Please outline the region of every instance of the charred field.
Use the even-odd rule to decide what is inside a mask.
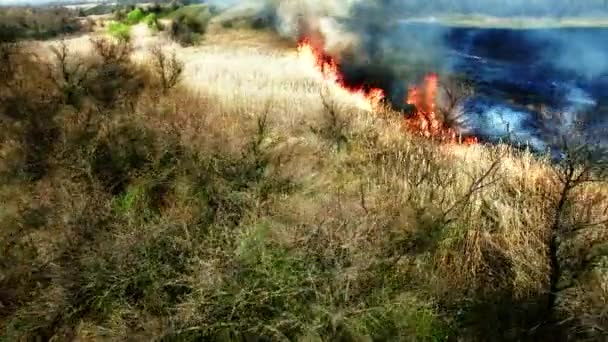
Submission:
[[[446,39],[451,42],[452,52],[457,55],[452,65],[454,70],[469,75],[475,81],[477,93],[488,102],[501,103],[508,102],[518,107],[511,107],[511,111],[519,111],[527,134],[534,136],[539,140],[551,134],[553,124],[538,111],[542,110],[565,113],[584,122],[583,132],[586,136],[601,137],[601,144],[606,144],[608,84],[608,74],[604,62],[608,57],[608,28],[580,27],[520,29],[464,28],[452,28],[447,34]],[[494,110],[484,113],[482,101],[472,100],[471,104],[473,108],[481,108],[473,122],[490,120],[501,113]],[[479,134],[493,139],[501,136],[495,132],[480,125],[473,129]],[[551,142],[534,148],[542,150],[546,147],[551,147]],[[589,42],[597,44],[589,49]],[[561,121],[554,124],[559,129]],[[469,106],[468,111],[476,112]],[[524,142],[522,138],[516,138],[520,142]]]
[[[17,36],[0,36],[0,341],[295,341],[299,342],[438,341],[604,341],[608,336],[608,161],[602,155],[606,137],[606,30],[599,28],[516,29],[472,25],[470,17],[454,22],[375,20],[373,10],[355,22],[345,19],[340,6],[324,8],[332,1],[274,1],[261,12],[174,5],[117,8],[111,15],[83,17],[78,12],[62,11],[62,21],[41,9],[1,13],[0,21]]]

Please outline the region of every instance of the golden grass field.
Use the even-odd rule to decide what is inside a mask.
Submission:
[[[400,115],[386,108],[368,109],[361,96],[351,94],[323,78],[310,62],[299,57],[294,43],[280,39],[272,32],[238,28],[226,29],[213,22],[204,40],[197,46],[184,48],[140,25],[133,28],[134,61],[142,65],[150,64],[149,48],[160,43],[166,51],[174,51],[185,67],[181,85],[163,96],[153,91],[141,95],[130,115],[100,124],[95,141],[121,147],[129,146],[116,132],[129,122],[164,137],[147,152],[152,156],[176,144],[209,163],[206,167],[177,157],[176,164],[153,174],[133,173],[124,194],[111,195],[95,183],[83,190],[84,179],[68,177],[72,169],[62,167],[23,190],[24,184],[7,182],[0,192],[0,198],[7,204],[0,213],[0,222],[15,224],[23,234],[15,240],[6,229],[0,241],[11,241],[36,256],[28,258],[10,254],[19,269],[7,267],[7,279],[32,273],[32,264],[50,274],[39,288],[30,284],[33,301],[22,293],[18,308],[2,319],[0,336],[15,340],[49,334],[57,339],[94,340],[242,340],[234,336],[266,336],[267,340],[330,341],[442,341],[457,335],[466,340],[494,339],[492,328],[515,334],[539,329],[543,322],[529,323],[517,321],[535,309],[542,314],[551,279],[550,245],[560,187],[559,170],[543,159],[504,146],[440,144],[411,135],[403,129]],[[569,277],[570,285],[554,306],[563,322],[576,322],[579,336],[601,336],[607,320],[608,274],[597,267],[578,278]],[[599,222],[607,220],[608,185],[592,182],[573,189],[559,222]],[[594,246],[608,241],[605,223],[569,235],[559,256],[564,261],[563,276],[580,260],[587,260]],[[18,219],[24,205],[51,210],[43,229],[30,229]],[[73,53],[89,54],[88,35],[65,40]],[[152,206],[156,177],[170,184],[158,208]],[[81,226],[73,222],[94,222],[96,238],[79,240]],[[250,165],[264,164],[242,182],[231,174]],[[175,300],[166,288],[178,286],[186,290]],[[214,195],[215,216],[202,228]],[[210,190],[199,195],[199,178],[208,179]],[[474,322],[462,325],[455,318],[461,310]],[[145,289],[134,295],[131,284]],[[11,146],[2,147],[6,157]]]

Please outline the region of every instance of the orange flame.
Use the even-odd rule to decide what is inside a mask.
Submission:
[[[438,78],[436,74],[430,74],[425,78],[423,87],[413,87],[409,89],[406,103],[412,105],[416,108],[414,114],[405,120],[406,128],[412,132],[430,138],[436,138],[443,142],[474,144],[478,142],[476,137],[459,138],[455,129],[448,127],[437,117],[436,108],[436,102],[438,90]],[[298,46],[298,57],[309,65],[313,65],[317,68],[324,79],[338,85],[337,89],[362,99],[361,106],[369,110],[374,110],[378,108],[385,97],[384,91],[378,88],[366,89],[362,87],[352,87],[345,82],[340,71],[340,67],[336,59],[324,53],[321,43],[311,38],[306,38],[301,40]]]
[[[298,54],[299,58],[307,63],[313,64],[321,73],[323,79],[333,83],[338,86],[337,89],[357,97],[362,100],[361,106],[369,110],[373,110],[378,109],[385,96],[383,90],[379,88],[364,89],[363,87],[352,87],[345,82],[340,71],[340,67],[336,59],[324,53],[322,48],[309,39],[302,39],[298,47]]]
[[[438,78],[436,74],[430,74],[425,77],[424,83],[422,87],[410,87],[408,93],[406,103],[414,106],[415,110],[412,116],[406,119],[406,128],[410,131],[428,138],[434,138],[446,143],[456,143],[473,144],[477,143],[477,137],[466,137],[463,139],[459,136],[454,128],[446,126],[437,115],[436,105],[438,89]]]

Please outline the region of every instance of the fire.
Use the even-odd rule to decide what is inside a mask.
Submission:
[[[303,39],[298,46],[298,54],[299,58],[307,63],[315,66],[321,73],[323,79],[337,85],[336,89],[347,94],[353,95],[361,100],[360,106],[371,111],[377,109],[380,105],[385,96],[383,90],[379,88],[364,89],[363,87],[353,87],[345,82],[340,71],[339,65],[336,59],[324,53],[322,47],[316,46],[319,44],[314,44],[312,40],[308,39]]]
[[[430,74],[425,78],[424,83],[421,87],[413,87],[409,89],[406,103],[415,106],[414,114],[405,120],[405,127],[412,132],[430,138],[438,139],[442,142],[472,144],[477,143],[477,138],[471,137],[460,139],[455,129],[445,125],[437,115],[436,103],[439,84],[437,74]],[[354,95],[362,101],[359,105],[371,111],[378,108],[385,97],[384,90],[377,88],[367,89],[363,87],[354,87],[346,83],[343,79],[338,61],[334,58],[324,53],[322,44],[316,44],[314,39],[302,39],[298,47],[298,57],[309,65],[314,65],[320,72],[323,79],[337,85],[336,90],[350,95]]]
[[[425,77],[422,87],[410,87],[408,93],[406,103],[414,106],[415,110],[412,116],[406,119],[406,126],[410,132],[429,138],[434,138],[443,142],[452,143],[460,142],[466,144],[473,144],[477,143],[477,137],[468,137],[461,139],[454,128],[446,126],[438,116],[436,106],[439,83],[437,74],[430,74]]]

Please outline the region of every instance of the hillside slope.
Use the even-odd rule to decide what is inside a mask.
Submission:
[[[40,60],[17,59],[24,68],[7,70],[0,87],[3,103],[0,136],[0,340],[41,339],[73,340],[254,341],[399,341],[496,340],[601,338],[607,329],[608,274],[601,267],[605,260],[608,188],[603,182],[581,183],[565,191],[563,171],[534,156],[502,146],[440,144],[407,133],[400,115],[382,107],[369,111],[360,98],[329,82],[289,44],[266,31],[212,28],[200,46],[181,48],[138,27],[134,33],[135,61],[98,57],[81,40],[65,41],[71,54],[64,69],[47,53],[53,66],[48,80]],[[159,42],[185,63],[181,84],[164,90],[148,50]],[[81,75],[75,65],[89,59],[102,59],[88,75]],[[555,229],[569,233],[556,240]]]

